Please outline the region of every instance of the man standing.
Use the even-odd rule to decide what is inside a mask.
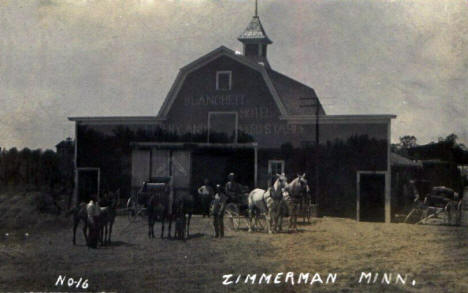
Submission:
[[[209,217],[209,213],[210,205],[213,199],[214,191],[209,182],[208,178],[204,178],[204,185],[199,188],[198,190],[198,194],[200,197],[201,204],[202,208],[202,216],[205,217],[205,216]]]
[[[224,220],[223,222],[227,198],[222,189],[219,183],[216,187],[216,193],[212,205],[213,223],[215,231],[215,236],[216,238],[220,237],[224,237]]]
[[[225,189],[226,196],[232,201],[236,201],[237,198],[240,192],[239,184],[235,181],[235,174],[231,172],[228,176],[228,181],[226,184],[224,189]]]

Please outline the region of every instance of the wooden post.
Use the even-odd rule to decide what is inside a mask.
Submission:
[[[258,186],[258,146],[255,146],[254,149],[254,188],[257,188]]]
[[[316,146],[315,153],[315,197],[317,208],[317,214],[319,215],[320,204],[320,199],[319,178],[319,150],[320,146],[319,135],[319,103],[317,99],[316,108],[316,114],[315,112],[316,117],[315,142]]]
[[[385,222],[390,224],[391,220],[391,119],[389,119],[387,126],[387,141],[388,139],[387,146],[387,170],[385,178]]]
[[[101,180],[100,168],[98,168],[97,171],[97,199],[99,202],[100,198],[100,178]]]
[[[69,209],[70,207],[70,202],[73,207],[77,205],[78,204],[79,190],[79,183],[78,172],[77,165],[78,167],[77,156],[78,136],[78,123],[76,120],[75,125],[75,132],[74,153],[74,187],[71,201],[69,201]]]
[[[356,180],[357,188],[356,206],[356,219],[359,223],[360,219],[360,174],[361,173],[357,172]]]
[[[150,181],[152,176],[153,159],[153,148],[150,148],[149,155],[149,172],[148,181]]]

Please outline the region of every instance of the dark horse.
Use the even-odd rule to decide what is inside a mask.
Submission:
[[[147,204],[148,222],[148,238],[155,238],[154,233],[154,225],[158,217],[161,221],[161,233],[160,237],[163,238],[166,219],[169,223],[168,226],[168,230],[167,237],[170,238],[171,237],[170,233],[172,224],[172,206],[174,202],[174,191],[170,182],[154,183],[149,183],[145,182],[143,188],[143,192],[149,192],[150,194]]]
[[[87,224],[87,216],[86,203],[82,202],[77,206],[66,213],[67,216],[71,214],[73,215],[73,245],[76,245],[76,231],[80,222],[83,222],[83,226],[82,229],[84,237],[86,241],[87,244],[88,242],[87,229],[88,222]]]
[[[147,204],[148,220],[148,238],[154,238],[154,225],[158,216],[161,222],[161,232],[160,237],[164,238],[165,223],[168,222],[167,238],[171,238],[172,223],[176,216],[178,216],[179,222],[179,232],[181,231],[180,227],[182,222],[184,226],[184,233],[188,238],[189,232],[189,227],[193,209],[194,201],[192,196],[183,192],[176,192],[169,178],[167,182],[157,183],[144,183],[143,192],[149,192],[150,194]],[[181,233],[177,233],[179,237]]]

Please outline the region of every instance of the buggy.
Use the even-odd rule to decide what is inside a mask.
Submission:
[[[246,220],[246,226],[248,219],[248,204],[249,188],[246,186],[240,186],[240,194],[235,198],[228,198],[225,210],[225,215],[228,219],[228,223],[231,229],[237,231],[240,229],[242,219]],[[263,229],[266,225],[265,218],[263,215],[256,213],[255,218],[256,223],[259,227]]]
[[[410,222],[414,222],[418,224],[424,223],[428,223],[432,219],[439,219],[440,215],[446,218],[445,224],[454,225],[460,225],[461,219],[462,201],[457,192],[450,188],[443,186],[432,187],[430,192],[423,198],[415,198],[415,206],[405,219],[405,223]]]

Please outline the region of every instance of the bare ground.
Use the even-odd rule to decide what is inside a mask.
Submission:
[[[429,226],[397,224],[358,223],[352,220],[333,218],[314,219],[312,225],[300,225],[300,232],[292,234],[283,233],[271,235],[259,232],[251,234],[244,230],[236,232],[228,229],[226,238],[213,239],[211,221],[195,216],[192,223],[191,238],[185,242],[163,239],[147,240],[145,222],[129,224],[126,217],[117,217],[113,238],[114,242],[112,246],[94,250],[86,247],[80,230],[77,247],[71,244],[71,227],[69,223],[65,227],[58,221],[41,228],[13,230],[0,229],[0,291],[103,291],[126,292],[283,292],[313,292],[322,291],[337,292],[468,292],[468,232],[466,227]],[[299,284],[283,283],[279,285],[255,285],[240,283],[236,285],[222,286],[222,274],[251,274],[290,272],[320,273],[324,281],[328,273],[337,273],[336,284]],[[379,280],[374,284],[358,284],[359,274],[363,272],[369,272],[409,274],[407,284],[381,285]],[[59,275],[87,279],[90,287],[86,290],[54,285]],[[415,285],[410,284],[415,279]],[[23,236],[27,232],[29,237]]]

